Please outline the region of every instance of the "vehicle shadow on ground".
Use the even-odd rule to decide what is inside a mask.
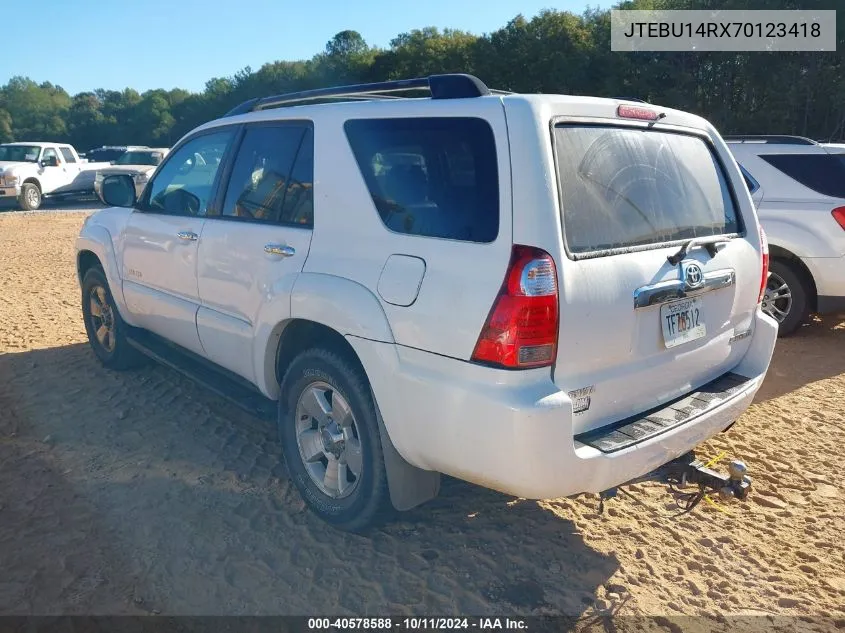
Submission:
[[[845,374],[845,318],[841,316],[831,316],[823,318],[815,317],[792,336],[778,339],[771,364],[765,380],[755,398],[755,403],[761,403],[785,395],[813,382]]]
[[[83,198],[61,199],[45,199],[39,209],[35,211],[22,211],[16,202],[0,202],[0,212],[23,213],[64,212],[90,212],[99,210],[106,207],[95,197],[87,197]]]
[[[274,430],[172,371],[155,365],[124,373],[106,371],[95,360],[87,345],[79,344],[0,356],[0,399],[3,439],[14,442],[36,442],[54,465],[51,476],[68,497],[82,499],[102,529],[88,534],[82,527],[69,531],[61,526],[90,522],[71,513],[66,519],[44,518],[38,534],[46,552],[69,550],[61,560],[84,560],[88,549],[105,547],[123,560],[109,580],[114,587],[132,587],[126,604],[167,614],[347,614],[470,615],[561,614],[576,616],[589,612],[599,590],[620,567],[617,558],[588,547],[573,520],[563,519],[534,502],[514,499],[446,478],[440,498],[360,537],[331,530],[308,512],[286,475]],[[32,593],[32,574],[69,584],[76,568],[64,562],[58,571],[34,548],[18,552],[15,565],[3,570],[10,583]],[[52,612],[68,612],[68,598],[56,589]],[[5,529],[28,531],[33,525],[21,518]],[[38,471],[18,486],[41,488]],[[4,485],[0,497],[12,493]]]

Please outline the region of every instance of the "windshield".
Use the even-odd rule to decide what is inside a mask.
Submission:
[[[738,233],[741,228],[726,179],[721,167],[703,139],[682,134],[637,129],[583,125],[559,125],[555,130],[557,157],[565,237],[571,253],[583,253],[656,244],[701,236]]]
[[[115,164],[122,165],[144,165],[157,166],[162,160],[162,152],[136,151],[127,151],[115,161]]]
[[[0,161],[25,162],[36,162],[40,152],[40,146],[10,145],[0,145]]]
[[[115,149],[97,149],[89,151],[86,155],[86,158],[88,158],[89,162],[108,162],[117,159],[125,153],[125,150]]]

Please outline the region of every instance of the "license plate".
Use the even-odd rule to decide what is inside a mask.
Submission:
[[[699,339],[706,336],[706,331],[702,301],[701,298],[689,298],[661,305],[660,315],[665,346],[670,348]]]

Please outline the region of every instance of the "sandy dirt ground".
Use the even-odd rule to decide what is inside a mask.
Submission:
[[[103,370],[85,343],[74,264],[74,240],[85,213],[0,213],[0,614],[486,614],[651,615],[654,630],[690,630],[703,622],[715,630],[732,630],[735,616],[754,616],[763,628],[845,627],[845,494],[840,470],[845,444],[845,317],[817,320],[793,338],[779,342],[769,375],[754,405],[730,431],[704,445],[702,455],[713,456],[724,450],[747,461],[756,486],[749,503],[718,508],[703,503],[692,514],[674,519],[670,496],[660,485],[638,485],[598,514],[596,496],[540,502],[514,499],[448,479],[439,499],[364,537],[337,533],[309,514],[287,479],[274,431],[168,369],[152,366],[126,374]],[[621,617],[617,631],[634,626]]]

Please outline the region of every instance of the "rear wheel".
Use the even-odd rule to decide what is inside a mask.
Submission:
[[[42,195],[38,186],[33,183],[24,183],[19,197],[19,204],[22,210],[28,211],[32,210],[36,210],[40,207],[42,200]]]
[[[794,333],[806,319],[809,313],[809,294],[804,276],[794,269],[789,263],[782,260],[773,260],[770,265],[768,278],[762,302],[762,311],[779,322],[779,336],[787,336]]]
[[[336,528],[353,532],[362,531],[383,519],[390,510],[389,494],[377,419],[368,382],[362,371],[337,353],[322,349],[309,349],[297,356],[291,364],[283,380],[278,417],[283,451],[291,478],[309,508],[322,519]]]

